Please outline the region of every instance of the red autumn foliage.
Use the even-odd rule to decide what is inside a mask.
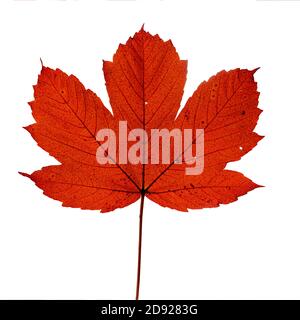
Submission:
[[[74,75],[68,75],[58,69],[54,70],[43,66],[34,89],[34,101],[30,102],[33,116],[36,122],[26,128],[40,147],[58,160],[60,164],[45,167],[27,176],[48,196],[62,202],[64,206],[95,210],[106,212],[127,206],[145,196],[160,205],[182,211],[212,207],[231,202],[259,186],[240,173],[224,169],[227,163],[238,160],[256,146],[261,137],[253,131],[261,111],[257,106],[259,95],[254,77],[255,71],[237,69],[229,71],[221,71],[199,85],[177,117],[183,93],[187,72],[187,61],[181,60],[170,40],[165,42],[157,35],[152,35],[142,29],[124,44],[120,45],[111,62],[104,61],[103,69],[113,114],[104,106],[100,98],[90,90],[86,89]],[[96,136],[99,129],[112,127],[115,131],[120,120],[127,120],[129,129],[144,128],[148,134],[154,128],[204,129],[204,172],[200,175],[189,176],[185,174],[186,163],[179,165],[172,161],[169,165],[163,164],[120,164],[116,159],[114,164],[100,165],[96,160],[96,151],[99,146]]]

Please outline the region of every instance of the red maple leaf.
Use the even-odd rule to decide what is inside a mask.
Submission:
[[[58,69],[54,70],[43,66],[34,89],[34,101],[30,102],[33,116],[36,122],[26,128],[41,147],[62,164],[48,166],[27,176],[48,196],[62,202],[63,206],[95,210],[106,212],[121,208],[141,199],[139,241],[139,257],[136,299],[139,295],[142,229],[144,196],[160,205],[182,211],[212,207],[230,203],[259,186],[239,172],[225,170],[226,163],[238,160],[255,146],[262,137],[253,132],[261,111],[257,106],[259,94],[253,76],[255,71],[237,69],[229,71],[222,71],[200,84],[177,117],[186,79],[188,62],[180,59],[171,41],[164,42],[158,35],[152,35],[142,29],[127,41],[125,45],[120,45],[111,62],[104,61],[103,69],[113,114],[104,106],[100,98],[93,92],[85,88],[75,76],[66,74]],[[150,135],[151,129],[193,129],[192,142],[189,147],[194,150],[196,129],[204,129],[203,173],[196,175],[186,175],[186,168],[190,166],[185,159],[180,165],[176,160],[179,154],[171,156],[169,163],[147,164],[120,163],[119,156],[121,151],[117,150],[116,158],[109,164],[99,164],[95,156],[100,145],[96,134],[100,129],[109,128],[119,133],[119,121],[127,121],[128,130],[140,128]],[[163,151],[160,145],[159,151],[160,157]],[[125,151],[133,144],[129,143]]]

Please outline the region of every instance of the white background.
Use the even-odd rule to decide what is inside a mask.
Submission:
[[[181,213],[161,207],[147,200],[145,204],[142,273],[140,297],[144,299],[300,299],[300,244],[299,175],[300,64],[299,32],[300,28],[300,1],[207,1],[143,0],[129,1],[82,0],[50,1],[12,1],[0,1],[0,102],[1,158],[0,195],[0,298],[71,299],[133,299],[135,295],[139,202],[109,214],[61,207],[60,203],[44,196],[34,184],[16,173],[20,171],[29,173],[57,161],[40,148],[22,127],[34,122],[27,102],[33,99],[33,85],[41,68],[39,57],[47,66],[75,74],[86,86],[94,91],[109,105],[102,72],[102,59],[110,60],[119,43],[123,43],[145,23],[145,29],[153,33],[159,33],[164,40],[171,38],[182,59],[188,59],[188,76],[183,103],[199,83],[222,69],[262,67],[255,75],[261,93],[259,106],[264,110],[255,131],[267,137],[239,162],[231,163],[229,167],[240,171],[257,183],[267,187],[254,190],[234,203],[214,209],[196,210],[189,213]]]

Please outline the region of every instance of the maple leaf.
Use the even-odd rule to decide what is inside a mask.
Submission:
[[[31,174],[21,173],[31,179],[48,196],[62,202],[63,206],[95,210],[106,212],[127,206],[141,198],[139,234],[139,257],[136,299],[139,294],[143,212],[145,196],[162,206],[182,211],[214,207],[231,202],[259,186],[240,173],[224,169],[227,163],[238,160],[255,146],[262,137],[253,132],[261,111],[257,106],[259,95],[254,77],[255,71],[237,69],[229,71],[222,71],[199,85],[177,117],[185,85],[187,70],[187,61],[181,60],[170,40],[165,42],[157,35],[151,35],[142,28],[123,45],[120,45],[111,62],[104,61],[103,68],[108,93],[113,114],[108,110],[96,94],[85,88],[75,76],[43,66],[34,89],[34,101],[30,102],[33,116],[36,122],[26,128],[41,147],[58,160],[61,164],[45,167]],[[118,122],[127,121],[128,129],[142,128],[149,136],[152,129],[193,129],[193,138],[190,148],[195,148],[195,129],[204,129],[204,171],[198,175],[187,175],[188,160],[179,164],[175,163],[178,155],[173,155],[168,164],[160,162],[156,164],[124,164],[118,161],[119,151],[113,163],[101,164],[96,159],[97,150],[101,144],[97,138],[97,132],[104,127],[119,132]]]

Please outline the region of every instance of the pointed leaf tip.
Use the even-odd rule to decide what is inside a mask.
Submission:
[[[29,174],[22,172],[19,171],[18,173],[23,176],[28,178],[32,178],[31,177]]]
[[[256,68],[252,70],[251,69],[252,74],[257,73],[255,72],[261,68],[259,67]]]
[[[42,59],[40,56],[40,61],[42,69],[42,71],[45,67]]]

